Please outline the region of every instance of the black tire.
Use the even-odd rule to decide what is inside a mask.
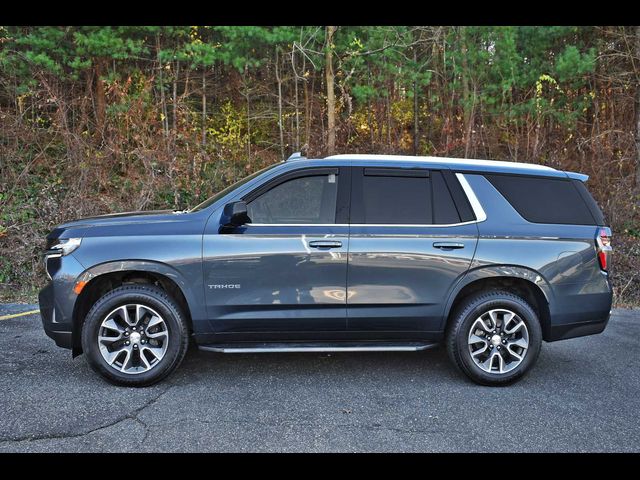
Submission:
[[[184,314],[173,298],[160,288],[152,285],[124,285],[107,293],[96,302],[87,315],[83,326],[81,339],[83,350],[92,369],[98,373],[111,383],[124,386],[137,387],[148,386],[158,382],[168,376],[182,362],[188,347],[188,329]],[[118,371],[107,363],[100,352],[97,339],[101,324],[107,315],[115,309],[125,304],[140,304],[151,308],[164,318],[168,333],[168,344],[165,354],[158,363],[146,372],[132,375]]]
[[[542,341],[542,332],[539,319],[534,310],[524,299],[515,294],[505,291],[485,291],[470,296],[460,304],[450,319],[446,334],[446,347],[450,358],[456,367],[475,382],[482,385],[495,386],[507,385],[516,381],[526,374],[535,363],[538,357]],[[520,364],[507,373],[486,372],[473,361],[468,343],[468,337],[471,328],[476,319],[486,312],[498,308],[505,308],[517,314],[523,321],[527,327],[529,338],[529,346]]]

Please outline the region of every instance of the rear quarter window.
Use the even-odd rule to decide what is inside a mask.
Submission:
[[[586,193],[591,198],[585,186],[584,192],[579,191],[577,186],[569,179],[541,177],[490,174],[484,176],[505,198],[523,218],[530,222],[536,223],[559,224],[590,225],[600,224],[599,219],[595,218],[582,196]]]

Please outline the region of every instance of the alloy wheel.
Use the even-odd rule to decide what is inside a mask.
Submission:
[[[513,311],[501,308],[487,311],[477,318],[471,326],[468,337],[468,348],[474,363],[485,372],[492,374],[503,374],[512,370],[522,363],[527,353],[529,346],[529,333],[525,322]]]
[[[147,372],[157,366],[164,356],[167,350],[169,339],[168,329],[164,319],[154,310],[147,306],[140,304],[127,304],[119,307],[108,314],[101,323],[98,333],[98,345],[102,356],[106,363],[117,371],[127,374],[139,374]]]

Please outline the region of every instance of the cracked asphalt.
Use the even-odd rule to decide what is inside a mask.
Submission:
[[[585,452],[640,452],[640,310],[616,310],[604,334],[543,345],[538,364],[520,383],[504,388],[481,387],[468,381],[450,365],[443,347],[416,353],[269,354],[215,354],[191,349],[179,370],[162,383],[144,390],[112,386],[93,373],[82,356],[72,361],[70,352],[59,348],[43,332],[38,314],[0,321],[0,452],[463,452]],[[38,308],[33,305],[0,305],[0,315]]]

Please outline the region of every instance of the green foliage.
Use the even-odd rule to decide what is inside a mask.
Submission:
[[[222,156],[235,158],[245,149],[248,141],[248,134],[246,130],[246,118],[242,110],[235,109],[231,102],[227,102],[222,105],[220,114],[210,119],[208,130],[209,135],[213,138],[222,150]]]
[[[537,162],[590,173],[597,196],[608,202],[612,186],[628,191],[633,174],[632,100],[639,80],[632,50],[635,31],[628,27],[514,26],[427,27],[413,26],[338,26],[330,45],[323,26],[9,26],[0,28],[0,249],[16,252],[17,262],[0,259],[0,281],[10,286],[36,278],[37,242],[53,224],[79,216],[123,210],[188,206],[308,142],[311,155],[324,155],[327,129],[326,53],[332,57],[336,102],[336,146],[341,151],[467,156]],[[638,237],[637,211],[628,193],[605,204],[616,221],[633,239]]]
[[[18,27],[6,27],[5,50],[11,53],[0,56],[0,65],[13,70],[21,81],[30,85],[32,71],[52,74],[60,78],[78,79],[81,72],[86,71],[99,59],[125,61],[145,54],[149,51],[145,44],[146,36],[149,32],[149,27],[111,27],[107,26],[91,27],[30,27],[26,32]]]

